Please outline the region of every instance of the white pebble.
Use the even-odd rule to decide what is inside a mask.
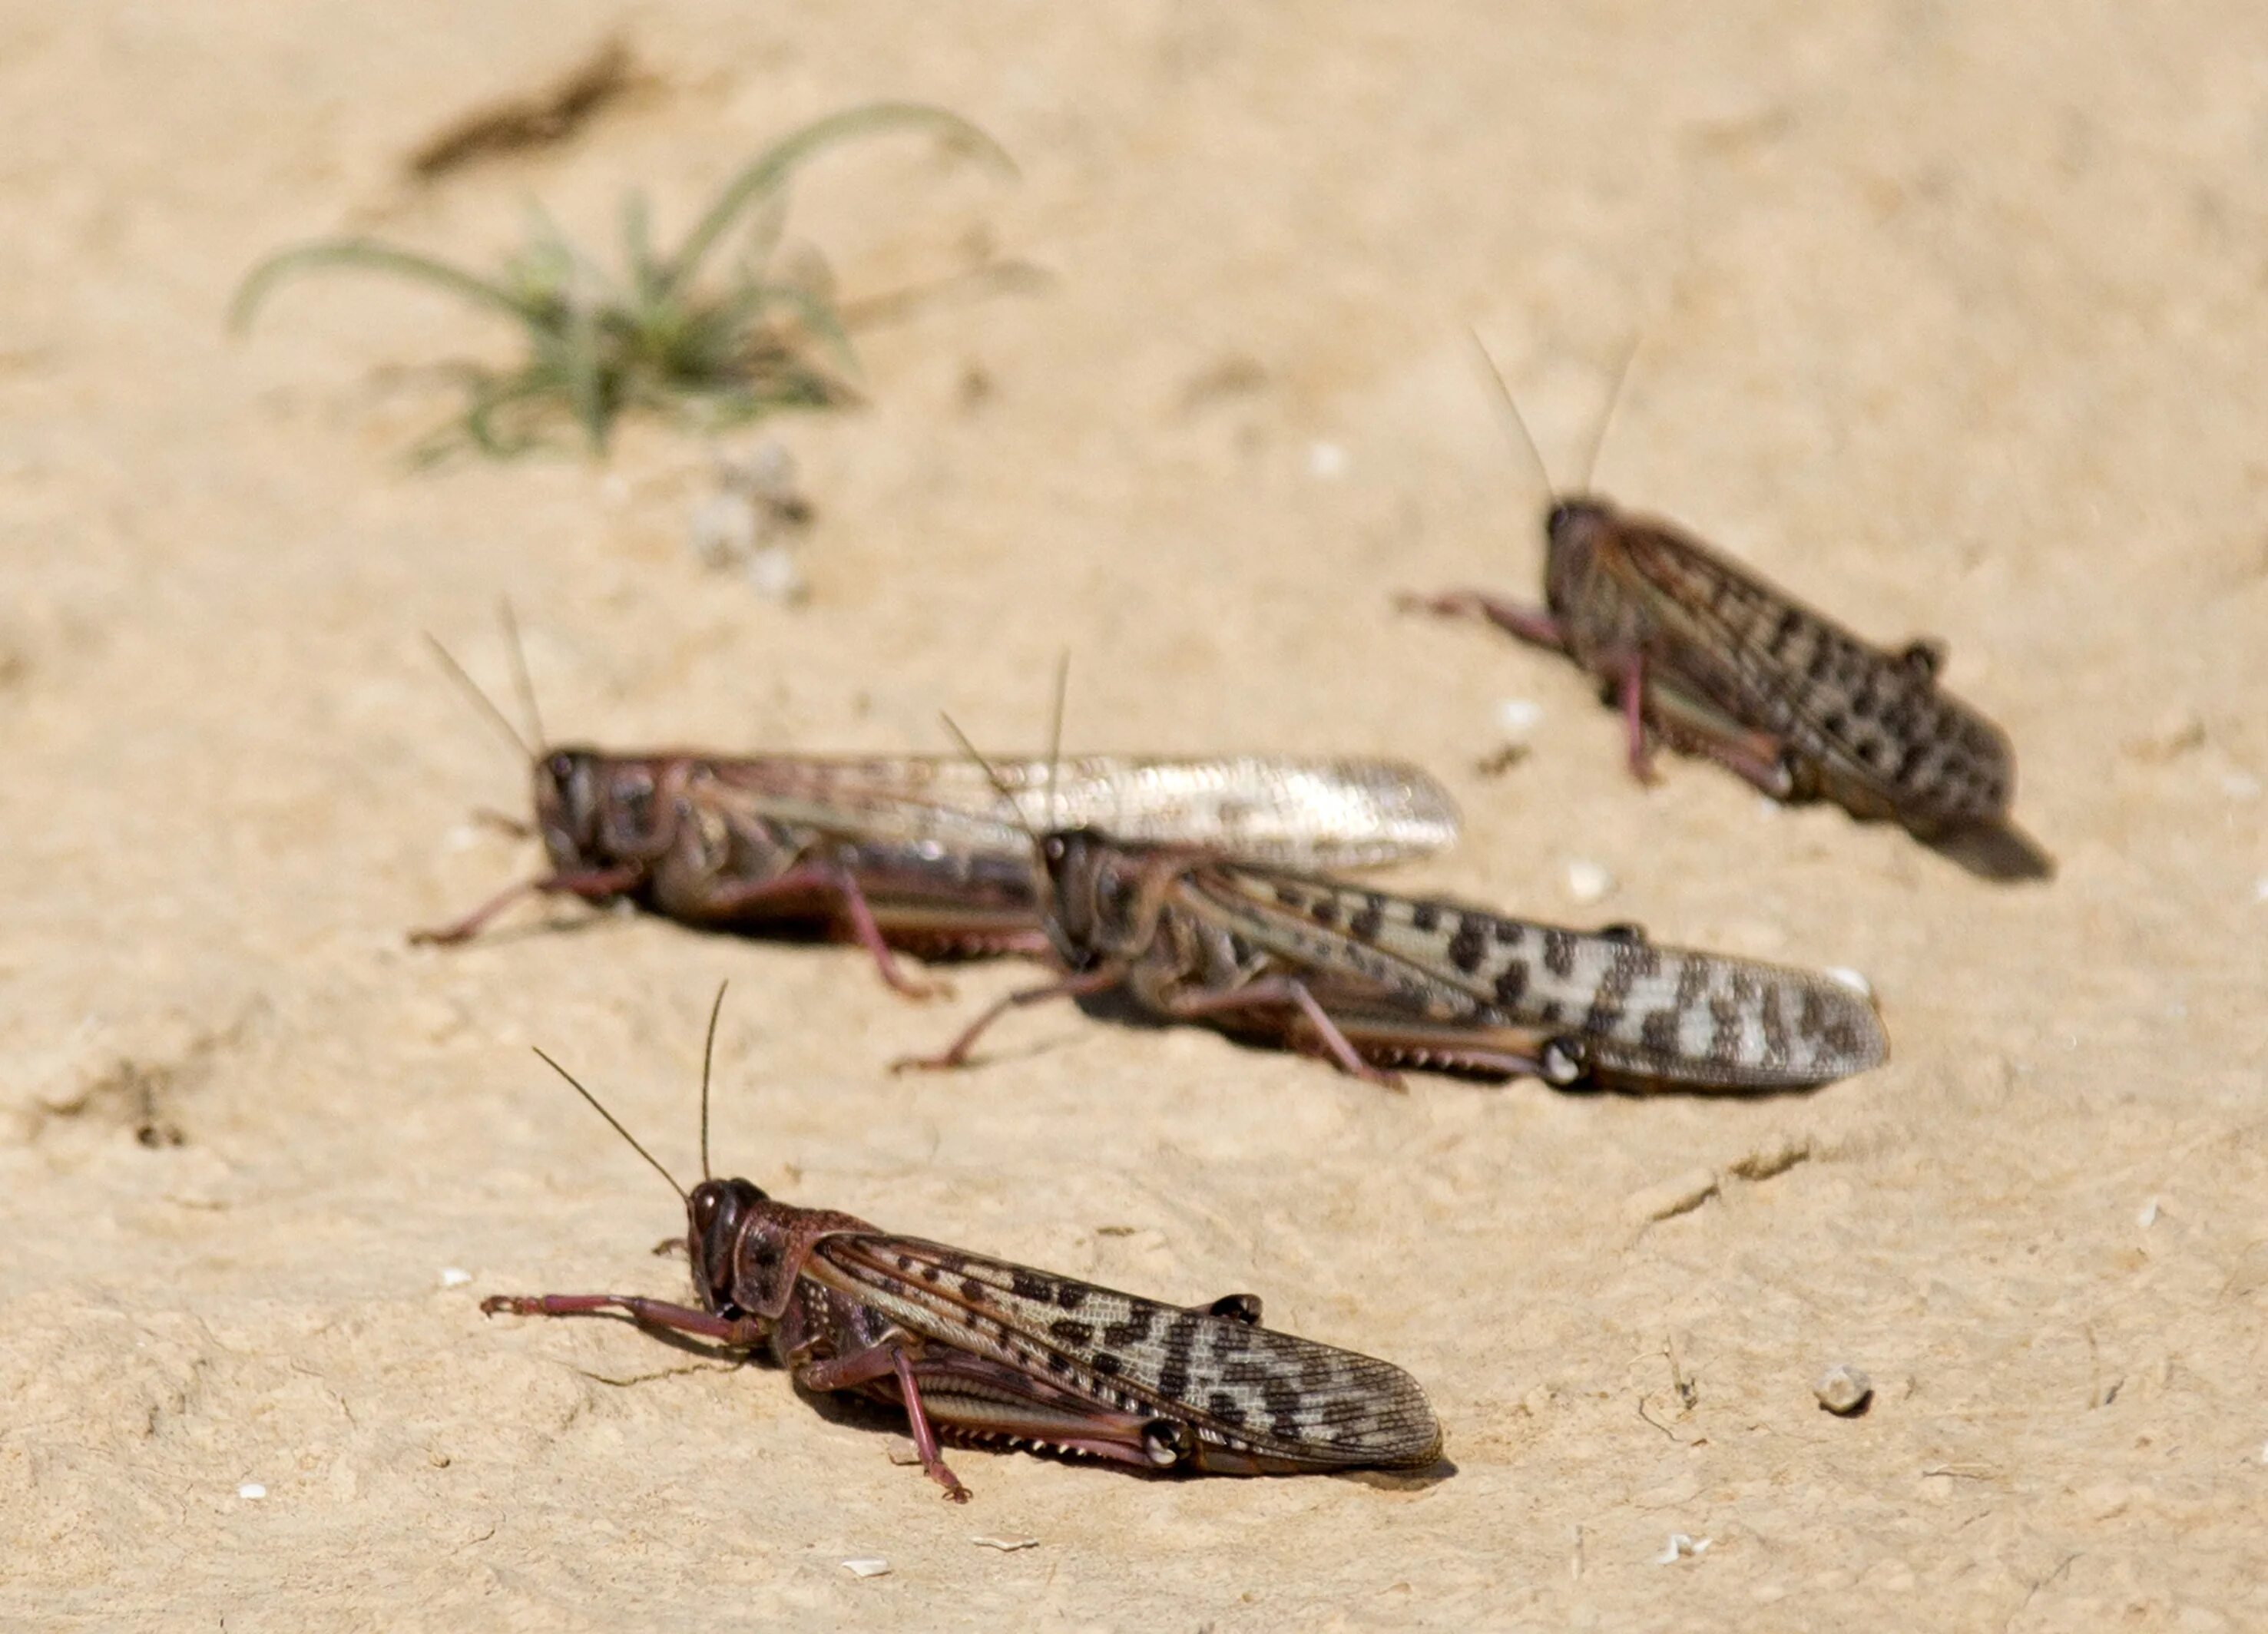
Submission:
[[[2154,1196],[2139,1212],[2137,1218],[2137,1226],[2146,1230],[2154,1225],[2161,1213],[2159,1200]]]
[[[472,1281],[472,1276],[469,1271],[454,1267],[442,1269],[439,1274],[440,1285],[445,1289],[465,1286]]]
[[[1035,1537],[1020,1536],[977,1535],[970,1539],[973,1544],[995,1549],[1004,1553],[1011,1553],[1036,1547],[1040,1540]]]
[[[2250,801],[2258,799],[2263,791],[2263,784],[2257,777],[2242,771],[2233,771],[2224,775],[2220,781],[2222,790],[2230,799],[2241,801]]]
[[[880,1557],[857,1557],[843,1560],[841,1564],[845,1570],[861,1579],[889,1574],[892,1568],[887,1560]]]
[[[260,1483],[248,1482],[240,1484],[237,1490],[239,1499],[254,1500],[263,1499],[267,1495],[267,1488]]]
[[[2256,880],[2254,887],[2254,899],[2257,903],[2268,903],[2268,875],[2263,875]]]
[[[1858,970],[1846,967],[1830,967],[1824,972],[1830,978],[1870,999],[1875,997],[1869,980]]]
[[[1601,865],[1586,859],[1569,862],[1566,868],[1566,886],[1570,896],[1579,903],[1594,903],[1604,898],[1612,889],[1615,882],[1609,872]]]
[[[1319,440],[1310,445],[1307,454],[1307,467],[1310,475],[1320,479],[1335,479],[1344,475],[1347,466],[1346,450],[1336,442]]]
[[[1680,1532],[1669,1535],[1663,1553],[1654,1558],[1654,1564],[1667,1565],[1684,1557],[1697,1557],[1710,1548],[1713,1540],[1708,1537],[1696,1539]]]
[[[1871,1380],[1862,1370],[1847,1364],[1837,1364],[1826,1371],[1813,1387],[1821,1407],[1839,1417],[1854,1417],[1864,1411],[1874,1395]]]
[[[1530,736],[1543,718],[1543,711],[1540,704],[1524,698],[1507,698],[1499,703],[1497,710],[1497,723],[1501,732],[1513,741],[1523,741]]]
[[[788,605],[800,604],[808,596],[808,587],[793,551],[784,543],[773,543],[758,548],[747,558],[746,575],[754,591],[767,600]]]

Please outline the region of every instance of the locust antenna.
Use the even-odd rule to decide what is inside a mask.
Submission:
[[[1548,467],[1503,375],[1476,328],[1469,328],[1469,335],[1483,367],[1492,382],[1498,399],[1536,473],[1541,477],[1547,498],[1557,493]]]
[[[1037,850],[1042,844],[1042,835],[1034,829],[1024,814],[1023,808],[998,771],[974,745],[949,715],[940,712],[941,721],[963,750],[982,769],[999,797],[1006,802],[1019,826]]]
[[[503,732],[525,762],[532,762],[535,756],[523,736],[504,712],[479,686],[438,638],[426,631],[423,637],[443,667],[477,710]]]
[[[1056,671],[1051,710],[1047,779],[1045,787],[1044,827],[1051,832],[1057,826],[1057,799],[1061,745],[1066,700],[1070,654],[1067,649],[1059,657]]]
[[[704,1042],[701,1095],[700,1149],[703,1181],[711,1179],[710,1155],[710,1092],[714,1048],[719,1019],[728,982],[720,982],[713,1003]]]
[[[1632,339],[1624,353],[1595,434],[1581,468],[1580,479],[1576,492],[1588,494],[1594,469],[1624,387],[1642,343],[1643,335]]]
[[[512,662],[515,686],[536,743],[541,745],[549,741],[540,712],[516,617],[508,597],[499,600],[499,616]]]
[[[546,1052],[537,1046],[533,1052],[561,1077],[651,1166],[661,1175],[683,1201],[688,1201],[685,1191],[670,1173],[644,1145],[640,1144],[597,1098]]]

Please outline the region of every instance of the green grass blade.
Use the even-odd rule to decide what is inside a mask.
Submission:
[[[749,203],[770,195],[801,164],[837,142],[895,127],[927,127],[961,141],[990,162],[1013,174],[1013,162],[991,137],[960,116],[939,108],[910,103],[878,103],[850,109],[821,119],[783,139],[752,161],[725,188],[671,261],[664,293],[681,294],[696,276],[702,263]]]
[[[369,239],[342,239],[312,242],[275,254],[254,268],[241,283],[231,304],[227,324],[232,332],[243,333],[272,289],[285,277],[323,268],[345,268],[396,275],[446,290],[476,305],[492,307],[524,322],[534,319],[529,306],[503,286],[437,260]]]

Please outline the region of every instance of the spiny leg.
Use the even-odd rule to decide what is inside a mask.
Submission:
[[[891,1064],[891,1071],[955,1070],[967,1066],[968,1056],[979,1036],[1010,1011],[1060,997],[1091,997],[1119,985],[1125,976],[1123,966],[1105,965],[1097,969],[1045,985],[1008,994],[988,1007],[939,1054],[928,1056],[901,1057]]]
[[[457,921],[440,927],[412,931],[408,937],[413,946],[446,946],[468,941],[502,911],[521,897],[532,894],[574,895],[590,902],[615,895],[640,882],[644,870],[635,865],[609,869],[555,873],[513,884]]]
[[[854,1387],[895,1374],[924,1473],[944,1488],[946,1498],[958,1503],[968,1502],[971,1493],[945,1463],[935,1432],[917,1385],[910,1359],[900,1341],[888,1340],[863,1351],[823,1361],[805,1362],[793,1370],[798,1385],[820,1393]]]
[[[1174,994],[1164,1005],[1175,1019],[1197,1019],[1248,1008],[1276,1008],[1288,1005],[1299,1010],[1337,1066],[1347,1074],[1387,1088],[1403,1088],[1400,1077],[1368,1064],[1304,983],[1291,976],[1269,976],[1227,991],[1196,991]]]
[[[1477,616],[1494,623],[1519,639],[1554,651],[1565,652],[1567,649],[1564,629],[1548,612],[1474,591],[1456,591],[1425,597],[1407,592],[1396,597],[1396,607],[1403,611],[1421,611],[1442,616]]]
[[[492,1295],[482,1300],[483,1314],[507,1313],[522,1315],[567,1316],[612,1313],[627,1315],[643,1325],[713,1341],[734,1348],[750,1348],[765,1338],[769,1325],[750,1318],[730,1319],[711,1312],[639,1296],[547,1294],[543,1295]]]

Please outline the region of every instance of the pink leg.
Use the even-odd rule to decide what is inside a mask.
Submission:
[[[1012,993],[997,1001],[974,1020],[939,1054],[929,1056],[902,1057],[891,1064],[891,1071],[955,1070],[966,1066],[970,1050],[980,1035],[1009,1011],[1060,997],[1087,997],[1108,990],[1123,982],[1125,972],[1123,966],[1107,964],[1093,971],[1042,986]]]
[[[779,898],[803,895],[815,887],[834,892],[840,899],[854,939],[873,957],[883,979],[894,990],[909,997],[924,998],[950,995],[946,984],[916,981],[903,974],[853,872],[830,862],[800,864],[768,880],[720,888],[701,902],[703,916],[727,917]]]
[[[548,1294],[530,1296],[497,1295],[482,1299],[482,1309],[486,1315],[504,1313],[524,1315],[560,1316],[614,1313],[628,1315],[641,1324],[714,1341],[735,1348],[751,1348],[768,1336],[770,1324],[754,1319],[730,1320],[707,1311],[637,1296]]]
[[[1384,1087],[1400,1089],[1404,1086],[1397,1075],[1375,1068],[1366,1062],[1303,983],[1289,976],[1274,976],[1226,992],[1201,992],[1175,996],[1167,1008],[1177,1019],[1200,1019],[1244,1008],[1279,1007],[1287,1004],[1298,1008],[1336,1064],[1347,1074]]]
[[[1625,662],[1616,683],[1626,733],[1628,763],[1632,776],[1644,785],[1658,781],[1651,762],[1645,715],[1646,688],[1644,656],[1636,654]]]
[[[470,939],[490,920],[520,897],[531,894],[569,894],[592,901],[614,895],[640,882],[644,870],[635,865],[609,869],[553,874],[512,885],[458,921],[441,927],[410,931],[409,939],[412,945],[453,945]]]
[[[958,1503],[968,1502],[970,1492],[943,1461],[939,1444],[915,1380],[910,1360],[902,1344],[892,1340],[859,1352],[826,1361],[805,1363],[795,1370],[796,1383],[809,1390],[828,1392],[867,1383],[894,1373],[924,1472],[944,1488],[946,1498]]]
[[[1406,611],[1422,611],[1445,616],[1476,616],[1490,621],[1521,640],[1556,651],[1566,651],[1565,635],[1558,622],[1545,611],[1498,599],[1481,592],[1451,592],[1428,597],[1404,593],[1396,598],[1397,607]]]

